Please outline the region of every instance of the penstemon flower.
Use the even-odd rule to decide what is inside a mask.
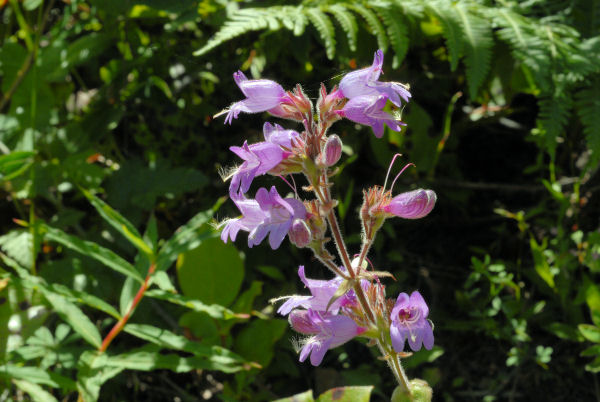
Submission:
[[[399,294],[391,314],[391,320],[390,333],[393,346],[397,353],[404,350],[405,342],[408,338],[409,347],[414,351],[418,351],[422,344],[428,350],[432,349],[434,341],[433,329],[427,318],[429,310],[427,305],[419,292],[415,291],[409,296],[405,293]]]
[[[233,75],[236,83],[247,99],[233,103],[229,108],[218,114],[227,113],[225,120],[225,124],[231,124],[233,119],[237,119],[240,112],[251,113],[256,113],[270,110],[275,108],[288,99],[287,95],[283,88],[277,83],[273,81],[264,79],[254,80],[249,80],[240,70]]]
[[[291,313],[289,318],[291,326],[298,332],[303,334],[312,336],[300,341],[303,346],[300,354],[299,361],[304,362],[310,354],[310,361],[313,366],[319,366],[327,350],[334,348],[343,344],[366,331],[366,329],[358,326],[353,319],[346,316],[310,310],[296,310]]]
[[[407,103],[411,95],[406,85],[395,82],[382,82],[378,81],[380,75],[382,70],[384,56],[382,51],[378,50],[375,54],[373,63],[371,67],[366,68],[351,72],[345,75],[342,79],[339,85],[341,91],[346,98],[353,99],[360,96],[375,96],[384,95],[397,107],[401,107],[401,99]]]
[[[249,232],[248,241],[249,248],[259,244],[269,235],[269,243],[272,249],[278,248],[287,234],[295,219],[304,219],[306,215],[306,210],[302,202],[294,198],[282,198],[273,186],[269,192],[263,187],[257,191],[255,200],[247,199],[241,194],[232,199],[242,213],[242,218],[231,219],[223,223],[224,227],[221,234],[221,238],[225,243],[229,238],[234,242],[240,230]]]
[[[255,176],[262,175],[277,167],[283,160],[292,155],[293,142],[301,135],[293,130],[285,130],[280,126],[276,124],[265,123],[263,127],[265,139],[266,141],[248,145],[246,140],[242,147],[231,146],[230,150],[245,161],[231,174],[231,182],[229,191],[233,198],[235,193],[239,192],[244,193],[248,191]]]
[[[341,116],[360,124],[371,126],[376,137],[381,138],[384,132],[384,124],[394,131],[400,131],[404,123],[400,122],[393,116],[383,110],[388,98],[386,95],[370,96],[356,96],[349,100],[343,108],[336,112]]]
[[[246,97],[221,113],[227,113],[225,123],[230,123],[240,112],[253,113],[266,111],[274,116],[301,122],[304,130],[299,132],[268,123],[263,126],[265,141],[229,148],[244,161],[240,166],[232,170],[229,194],[243,216],[222,222],[221,240],[235,240],[239,231],[248,231],[248,247],[260,244],[268,235],[271,248],[277,249],[287,235],[294,246],[310,248],[317,259],[336,276],[328,280],[308,279],[303,266],[298,267],[298,275],[310,294],[279,297],[274,300],[285,300],[276,312],[288,317],[291,327],[302,335],[299,359],[302,363],[309,358],[312,365],[320,365],[327,351],[343,344],[358,336],[369,338],[369,346],[376,345],[392,370],[402,393],[410,395],[414,381],[408,381],[401,364],[406,340],[413,351],[433,348],[433,326],[427,319],[429,310],[418,290],[411,294],[401,293],[395,302],[387,298],[380,278],[391,277],[390,273],[374,269],[367,256],[377,232],[388,218],[420,219],[432,212],[437,196],[432,190],[418,189],[393,196],[392,192],[397,175],[388,191],[385,183],[363,191],[365,198],[359,214],[362,225],[362,244],[359,253],[351,257],[338,224],[335,211],[337,200],[332,197],[330,179],[338,171],[335,166],[342,157],[342,141],[338,135],[327,133],[334,123],[343,118],[371,127],[376,137],[383,135],[385,125],[398,132],[404,124],[396,115],[385,110],[400,107],[411,98],[407,86],[394,82],[379,82],[383,64],[383,51],[376,53],[372,66],[348,73],[342,78],[338,88],[334,87],[329,94],[322,83],[316,109],[299,85],[287,92],[276,82],[268,80],[249,80],[240,72],[234,73],[234,79]],[[296,197],[282,198],[273,186],[270,191],[260,187],[254,199],[245,198],[255,176],[268,173],[281,177],[294,191]],[[313,192],[314,199],[300,200],[293,177],[288,181],[284,176],[301,173],[308,182],[304,190]],[[340,262],[328,250],[328,243],[333,238]]]

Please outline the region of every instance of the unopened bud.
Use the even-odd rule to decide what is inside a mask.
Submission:
[[[300,219],[296,219],[293,223],[288,233],[289,238],[291,242],[295,245],[300,248],[306,247],[310,243],[312,239],[311,231],[305,221]]]
[[[419,219],[429,214],[432,210],[437,199],[435,192],[431,190],[418,189],[413,191],[402,193],[392,198],[388,205],[384,206],[384,210],[390,214],[407,219]]]
[[[419,379],[414,379],[409,382],[410,392],[399,385],[394,391],[391,398],[391,402],[430,402],[432,398],[433,391],[427,382],[423,380]]]
[[[335,134],[333,134],[328,137],[326,142],[318,158],[318,164],[328,167],[335,165],[339,160],[341,156],[342,152],[342,142],[340,138]]]

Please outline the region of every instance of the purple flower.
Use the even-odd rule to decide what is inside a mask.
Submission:
[[[304,266],[300,266],[298,270],[298,274],[301,280],[311,293],[311,296],[290,296],[287,301],[280,306],[278,313],[282,315],[287,315],[294,309],[300,307],[323,312],[327,310],[327,306],[343,280],[340,276],[328,281],[310,279],[306,278],[305,273]],[[339,298],[330,305],[328,311],[336,314],[341,307],[353,301],[355,296],[353,290],[351,290]]]
[[[384,55],[382,50],[378,50],[375,54],[373,63],[371,67],[366,68],[351,72],[345,75],[340,82],[339,87],[344,96],[351,99],[361,96],[372,96],[385,95],[395,105],[401,107],[401,98],[407,103],[411,95],[405,86],[395,82],[381,82],[377,80],[382,72],[382,68]]]
[[[427,350],[431,350],[434,342],[433,329],[427,318],[429,310],[424,300],[419,292],[415,291],[409,296],[405,293],[399,294],[394,307],[391,313],[391,321],[390,334],[393,347],[396,352],[403,352],[406,338],[408,339],[409,345],[413,351],[418,351],[423,344]]]
[[[295,219],[306,219],[306,210],[302,202],[294,198],[281,198],[273,185],[269,193],[265,188],[261,188],[257,191],[255,200],[247,199],[241,194],[231,198],[242,213],[242,218],[227,220],[221,234],[221,239],[226,243],[229,238],[234,242],[240,230],[249,232],[248,243],[249,248],[260,243],[269,235],[269,243],[272,249],[278,248],[283,240]]]
[[[395,131],[401,131],[401,126],[405,124],[397,120],[391,115],[383,110],[388,98],[385,94],[378,96],[358,96],[350,99],[342,109],[336,112],[341,116],[358,123],[371,126],[376,137],[380,138],[383,134],[384,130],[384,124],[388,125],[389,128]]]
[[[235,81],[242,92],[246,97],[246,99],[233,103],[227,111],[227,115],[225,119],[225,124],[231,124],[232,120],[237,118],[240,112],[251,113],[263,112],[275,108],[288,98],[284,89],[277,83],[273,81],[264,79],[252,80],[248,80],[246,76],[240,71],[233,74]]]
[[[392,198],[389,204],[385,205],[383,208],[386,212],[399,217],[407,219],[419,219],[429,214],[432,210],[437,199],[435,192],[431,190],[418,189],[413,191],[402,193]]]
[[[246,140],[242,147],[231,146],[230,150],[245,161],[239,166],[231,177],[231,182],[229,190],[231,198],[234,198],[236,192],[246,193],[249,189],[252,182],[255,176],[262,175],[275,167],[283,160],[292,154],[288,151],[293,147],[292,143],[294,139],[301,135],[293,130],[285,130],[280,126],[276,124],[265,123],[263,127],[264,136],[266,141],[248,145]]]
[[[335,315],[310,309],[308,310],[296,310],[291,313],[289,317],[290,323],[294,330],[304,334],[312,336],[302,341],[303,345],[299,359],[303,363],[310,354],[310,361],[313,366],[318,366],[322,361],[327,350],[341,345],[366,331],[364,328],[358,326],[353,319],[343,315]]]

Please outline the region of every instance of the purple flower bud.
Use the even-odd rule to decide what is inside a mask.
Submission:
[[[277,83],[273,81],[264,79],[252,80],[248,80],[246,76],[240,70],[233,75],[236,83],[247,99],[233,103],[227,111],[227,115],[224,123],[231,124],[232,120],[237,118],[240,112],[251,113],[256,113],[266,111],[275,108],[287,99],[287,95],[284,89]],[[225,112],[218,113],[217,116]]]
[[[346,316],[310,310],[294,310],[288,318],[293,329],[301,333],[312,336],[304,340],[299,360],[303,363],[310,356],[310,361],[313,366],[318,366],[322,361],[327,350],[342,345],[365,331],[365,329],[357,325],[354,320]]]
[[[293,244],[300,248],[306,247],[312,241],[312,237],[311,232],[308,226],[304,220],[296,219],[293,223],[288,233],[288,237]]]
[[[433,329],[427,318],[429,310],[423,298],[417,290],[409,296],[405,293],[399,294],[394,307],[391,313],[391,319],[390,334],[393,348],[399,353],[403,351],[406,339],[408,340],[410,348],[414,351],[418,351],[423,344],[427,350],[431,350],[434,342]]]
[[[342,152],[342,142],[338,135],[333,134],[328,137],[326,142],[320,154],[317,159],[317,163],[326,167],[330,167],[336,164],[339,160],[341,156]]]
[[[401,131],[401,126],[405,124],[397,120],[391,115],[383,110],[388,98],[385,94],[378,96],[360,96],[350,99],[342,109],[336,112],[341,116],[345,117],[357,123],[371,126],[376,137],[381,138],[384,131],[384,124],[394,131]]]
[[[384,55],[382,50],[378,50],[375,54],[372,66],[351,72],[345,75],[340,82],[339,87],[344,96],[350,99],[360,96],[373,96],[384,95],[395,105],[401,107],[401,98],[407,103],[411,95],[406,86],[396,82],[381,82],[377,80],[382,72]]]
[[[432,210],[437,199],[435,192],[431,190],[418,189],[413,191],[402,193],[392,198],[388,205],[383,206],[383,208],[386,212],[395,216],[407,219],[419,219],[429,214]]]

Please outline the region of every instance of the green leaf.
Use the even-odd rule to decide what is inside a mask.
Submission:
[[[328,7],[324,10],[331,13],[338,22],[346,34],[348,42],[349,48],[352,52],[356,51],[356,35],[358,31],[358,26],[355,18],[353,14],[346,9],[343,5],[339,4],[335,4]]]
[[[582,335],[588,340],[595,343],[600,343],[600,328],[596,326],[587,324],[579,324],[578,328]]]
[[[212,303],[227,306],[234,300],[240,288],[244,273],[244,266],[242,258],[237,249],[231,244],[226,244],[217,238],[210,238],[201,243],[199,247],[180,255],[177,262],[177,273],[179,284],[184,295],[201,301],[208,304]]]
[[[117,320],[121,318],[121,316],[114,307],[103,300],[91,294],[73,289],[67,287],[59,284],[53,284],[48,287],[52,291],[63,296],[73,303],[80,303],[104,312],[110,315]]]
[[[370,9],[358,3],[348,4],[347,7],[351,9],[364,18],[369,28],[376,37],[378,42],[378,48],[385,52],[389,45],[387,34],[385,28],[381,22],[376,14]]]
[[[312,7],[305,10],[305,14],[317,30],[321,39],[325,46],[327,56],[331,61],[335,54],[336,41],[335,38],[335,29],[329,17],[318,8]]]
[[[286,320],[272,319],[270,320],[254,320],[239,333],[235,340],[235,346],[234,350],[250,361],[256,361],[264,367],[268,366],[272,359],[274,354],[274,344],[284,333],[288,325]]]
[[[374,7],[380,17],[383,21],[387,28],[387,31],[394,53],[392,68],[398,68],[405,57],[409,47],[408,28],[406,19],[404,18],[401,9],[394,4],[384,7]]]
[[[191,341],[184,337],[164,329],[142,324],[127,324],[124,328],[125,332],[152,343],[163,349],[171,349],[183,351],[212,360],[219,364],[228,364],[232,366],[243,364],[245,361],[241,357],[230,351],[219,346],[207,346],[200,343]]]
[[[444,354],[444,349],[438,346],[434,346],[432,350],[422,349],[416,352],[411,356],[403,360],[403,366],[406,368],[413,368],[425,363],[431,363]]]
[[[464,3],[457,3],[452,6],[455,8],[463,29],[465,46],[464,49],[467,80],[471,100],[475,100],[479,89],[489,71],[493,43],[491,27],[486,19],[473,15]]]
[[[331,389],[322,394],[317,398],[316,402],[369,402],[373,386],[350,386],[346,387],[339,387]]]
[[[85,340],[93,346],[97,348],[101,347],[102,339],[98,330],[94,324],[90,320],[75,304],[67,300],[62,296],[46,289],[42,287],[40,289],[45,297],[52,306],[55,311]]]
[[[82,240],[74,236],[67,234],[59,229],[53,228],[44,224],[39,224],[44,236],[47,240],[54,241],[91,258],[95,259],[110,268],[116,271],[134,279],[140,283],[143,283],[144,279],[133,265],[132,265],[115,253],[108,249],[104,248],[93,242]]]
[[[33,237],[30,231],[19,229],[11,231],[4,235],[0,236],[0,246],[5,253],[13,259],[17,261],[22,267],[30,268],[33,263]]]
[[[211,210],[198,213],[184,225],[180,227],[170,239],[166,241],[159,251],[156,262],[156,271],[161,271],[167,269],[177,258],[182,253],[188,251],[200,246],[203,241],[210,238],[218,236],[218,232],[214,231],[206,224],[212,217],[214,211]]]
[[[81,191],[104,219],[108,223],[112,226],[119,232],[137,248],[147,256],[152,261],[154,253],[148,244],[145,243],[141,235],[135,227],[129,221],[103,201],[85,189],[81,188]]]
[[[96,351],[85,351],[80,357],[78,363],[77,384],[77,389],[84,401],[97,401],[101,386],[107,381],[120,373],[125,368],[115,367],[109,367],[105,365],[108,358],[107,354]]]
[[[458,63],[463,53],[464,46],[463,39],[463,31],[460,20],[455,8],[451,4],[441,1],[436,2],[428,2],[427,5],[429,9],[439,20],[442,26],[442,31],[446,41],[446,47],[452,72],[458,67]]]
[[[585,370],[593,373],[597,373],[600,372],[600,357],[598,357],[595,359],[590,363],[585,366]]]
[[[531,250],[534,260],[534,264],[535,270],[538,274],[551,289],[555,289],[554,275],[553,275],[548,262],[543,252],[546,247],[546,239],[544,239],[544,243],[540,246],[532,236],[530,242],[530,246]]]
[[[595,345],[587,348],[580,353],[580,356],[585,357],[587,357],[600,356],[600,343],[599,345]]]
[[[186,307],[194,311],[207,313],[207,314],[216,319],[230,319],[235,317],[234,312],[218,304],[213,304],[209,305],[203,303],[198,300],[178,294],[172,293],[157,289],[146,291],[145,296],[167,301],[171,303]]]
[[[25,173],[34,162],[35,152],[29,151],[16,151],[9,154],[0,156],[0,180],[9,181]]]
[[[0,366],[0,377],[7,379],[13,379],[24,380],[32,383],[44,385],[56,388],[60,388],[66,391],[75,390],[75,383],[70,379],[53,372],[36,367],[26,366],[18,366],[10,364]]]
[[[575,104],[579,118],[583,124],[583,129],[586,139],[588,147],[591,151],[591,165],[597,164],[600,160],[600,76],[596,75],[590,84],[585,86],[576,96],[576,102]]]
[[[217,355],[208,358],[196,356],[188,357],[184,357],[174,354],[160,354],[159,346],[151,345],[149,346],[118,355],[111,356],[100,363],[106,367],[110,367],[142,371],[150,371],[158,369],[167,369],[177,373],[187,372],[198,369],[217,370],[227,373],[232,373],[242,370],[245,366],[227,356],[223,358]]]
[[[42,4],[43,0],[24,0],[23,3],[23,8],[28,11],[34,10]]]
[[[292,396],[285,398],[275,400],[272,402],[314,402],[313,390],[309,390],[302,393],[296,394]]]
[[[40,386],[34,383],[29,382],[29,381],[13,379],[13,383],[20,389],[30,395],[33,400],[43,402],[53,402],[58,400],[49,393]]]
[[[577,342],[583,341],[583,337],[582,337],[580,332],[574,327],[560,322],[555,322],[548,325],[545,329],[549,331],[558,337],[562,339],[570,340],[575,341],[579,341]]]

